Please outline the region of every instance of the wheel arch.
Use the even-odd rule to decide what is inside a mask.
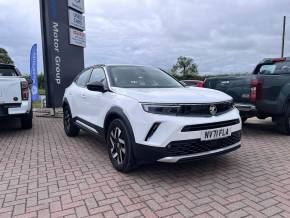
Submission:
[[[288,83],[284,85],[280,91],[278,98],[278,102],[280,102],[281,107],[282,105],[282,111],[280,111],[284,114],[286,112],[287,108],[290,103],[290,94],[286,95],[288,94],[285,95],[285,93],[290,93],[290,82],[288,82]]]
[[[120,107],[114,106],[108,111],[105,117],[104,122],[103,128],[105,137],[106,137],[108,129],[109,126],[112,121],[116,119],[119,119],[123,121],[127,127],[130,133],[133,138],[134,143],[135,143],[135,139],[134,134],[132,127],[128,118],[124,112]]]

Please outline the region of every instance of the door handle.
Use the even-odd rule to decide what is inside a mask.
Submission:
[[[83,98],[86,98],[86,95],[85,94],[81,94],[82,99]]]

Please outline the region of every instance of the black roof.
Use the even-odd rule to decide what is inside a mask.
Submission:
[[[0,63],[0,67],[7,68],[15,68],[15,65],[11,64],[4,64]]]

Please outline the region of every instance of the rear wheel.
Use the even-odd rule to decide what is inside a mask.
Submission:
[[[24,116],[24,117],[21,118],[21,128],[24,129],[30,129],[32,128],[32,124],[33,114],[32,109],[29,114]]]
[[[277,123],[278,127],[281,132],[285,134],[290,135],[290,103],[288,103],[286,110],[284,115],[280,117],[275,119]]]
[[[114,119],[110,124],[107,133],[106,138],[108,149],[108,153],[112,164],[115,169],[121,172],[127,172],[131,171],[134,167],[135,166],[132,151],[132,146],[133,142],[132,137],[127,127],[123,121],[119,119]]]
[[[69,106],[64,106],[63,109],[63,123],[65,132],[67,136],[72,137],[76,136],[78,135],[80,130],[75,124],[73,121],[72,116],[70,111]]]

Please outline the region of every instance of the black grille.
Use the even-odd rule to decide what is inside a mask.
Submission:
[[[186,155],[209,151],[223,148],[237,143],[240,142],[241,138],[241,131],[237,131],[232,133],[232,135],[226,138],[208,141],[202,141],[199,139],[192,140],[174,141],[169,144],[168,144],[166,152],[168,156],[173,156]]]
[[[222,103],[203,104],[182,105],[181,106],[180,110],[177,115],[180,116],[212,116],[212,114],[210,112],[210,107],[214,105],[214,107],[215,105],[217,110],[215,115],[218,115],[226,112],[232,109],[233,107],[233,103],[231,102],[220,102]]]
[[[233,119],[235,120],[231,120],[225,121],[212,123],[202,124],[192,125],[184,126],[182,130],[180,131],[185,132],[193,131],[204,130],[218,128],[229,126],[235,125],[240,123],[239,119]]]

